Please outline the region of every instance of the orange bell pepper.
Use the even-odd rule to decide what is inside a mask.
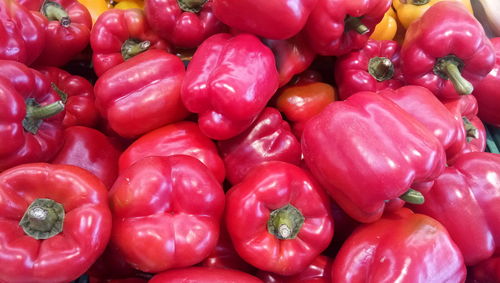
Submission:
[[[136,8],[143,9],[144,5],[144,1],[142,0],[113,0],[112,2],[114,3],[113,8],[118,9],[127,9]]]
[[[397,17],[396,13],[392,7],[390,7],[388,11],[385,14],[382,20],[379,24],[377,24],[374,31],[370,37],[371,39],[380,40],[393,40],[396,34],[398,28]]]
[[[470,13],[473,14],[473,11],[470,0],[393,0],[392,4],[402,25],[407,29],[410,24],[414,21],[419,18],[431,7],[435,4],[439,2],[446,1],[451,1],[460,2],[465,5],[465,6]]]
[[[78,0],[78,2],[79,2],[87,8],[91,15],[92,19],[92,23],[95,24],[96,21],[100,14],[101,14],[107,10],[111,7],[109,3],[109,1],[101,0]]]

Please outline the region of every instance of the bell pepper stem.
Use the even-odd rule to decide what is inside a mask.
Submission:
[[[389,58],[383,57],[374,57],[369,60],[368,67],[368,71],[372,77],[373,77],[378,81],[383,81],[388,80],[392,78],[394,74],[394,66],[392,62]]]
[[[480,138],[479,137],[479,132],[477,128],[478,127],[475,127],[467,117],[462,117],[463,125],[464,123],[464,128],[466,132],[466,140],[469,144],[472,140]]]
[[[445,69],[444,71],[448,76],[448,77],[452,82],[455,89],[459,94],[464,95],[471,94],[473,90],[473,87],[471,83],[464,78],[463,78],[457,65],[453,63],[449,63],[445,65]]]
[[[362,35],[367,33],[370,32],[370,29],[365,25],[361,22],[361,18],[360,17],[356,17],[348,16],[345,20],[345,25],[348,30],[354,30],[358,33]]]
[[[52,81],[51,85],[52,89],[58,94],[61,100],[64,104],[67,102],[68,95],[62,90],[54,83]]]
[[[62,230],[65,213],[62,204],[56,202],[50,199],[37,199],[30,204],[30,205],[23,216],[19,224],[27,235],[36,239],[47,239],[59,234]]]
[[[45,1],[42,6],[41,10],[42,14],[48,18],[50,20],[56,20],[60,22],[61,26],[65,27],[69,27],[70,23],[71,25],[71,20],[68,14],[63,7],[59,4],[55,2],[51,1]]]
[[[200,12],[204,5],[208,0],[177,0],[178,4],[181,9],[182,10],[186,12],[191,12],[196,13]]]
[[[281,208],[275,210],[271,212],[270,217],[267,224],[269,233],[275,235],[278,239],[283,240],[290,239],[294,239],[297,235],[304,222],[304,217],[299,210],[292,205],[289,204]]]
[[[40,106],[34,99],[27,99],[26,104],[26,115],[22,122],[24,130],[33,134],[36,134],[38,130],[42,123],[42,120],[54,116],[63,111],[65,107],[63,101],[57,101],[50,104],[44,106]]]
[[[425,200],[423,195],[419,192],[411,188],[402,195],[399,198],[405,201],[406,202],[413,204],[423,204]]]
[[[147,40],[143,41],[141,41],[134,39],[128,39],[122,44],[121,51],[122,56],[124,60],[127,60],[149,49],[151,45],[151,42]]]

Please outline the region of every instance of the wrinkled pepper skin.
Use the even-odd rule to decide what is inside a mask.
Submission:
[[[483,152],[486,147],[486,132],[485,127],[481,120],[477,117],[478,111],[478,106],[477,101],[474,96],[469,95],[467,96],[463,96],[457,99],[444,101],[444,106],[450,111],[461,126],[461,135],[453,145],[448,149],[447,153],[449,162],[453,161],[454,159],[463,154],[469,152]]]
[[[500,155],[491,153],[479,152],[462,154],[452,165],[446,168],[445,172],[437,178],[431,190],[423,195],[426,200],[424,204],[411,207],[415,212],[427,215],[435,219],[445,226],[453,240],[459,248],[467,265],[474,265],[500,252]]]
[[[366,43],[376,26],[383,18],[391,4],[391,0],[353,0],[349,1],[339,0],[320,0],[312,12],[303,30],[305,38],[315,52],[325,56],[338,56],[346,54],[354,50],[362,48]],[[349,17],[351,19],[359,18],[366,29],[358,32],[355,27],[349,27],[345,19]]]
[[[340,207],[350,216],[360,222],[366,223],[373,222],[381,217],[387,201],[400,198],[410,187],[415,190],[427,189],[432,182],[444,170],[446,158],[444,148],[436,137],[413,117],[390,100],[372,92],[360,92],[343,101],[333,102],[306,124],[301,142],[304,158],[309,169]]]
[[[139,9],[130,9],[126,10],[112,9],[103,13],[99,18],[93,27],[90,36],[90,42],[92,50],[92,61],[96,75],[100,76],[108,70],[113,67],[120,64],[134,56],[149,49],[160,49],[169,52],[170,50],[168,43],[163,40],[151,29],[146,20],[145,13]]]
[[[297,83],[299,84],[285,87],[278,95],[276,101],[276,107],[287,119],[291,123],[294,134],[300,140],[302,136],[303,129],[307,121],[315,115],[319,113],[328,105],[337,99],[337,92],[331,85],[320,82],[303,82],[305,81]]]
[[[397,14],[399,20],[404,28],[407,30],[411,23],[412,23],[418,19],[431,7],[437,3],[445,0],[408,0],[406,1],[396,0],[392,0],[392,4]],[[472,4],[470,0],[446,0],[447,1],[453,1],[458,2],[463,4],[471,15],[473,14]]]
[[[260,1],[242,0],[238,1],[224,0],[213,0],[213,8],[215,16],[227,25],[238,30],[254,34],[265,38],[282,40],[290,38],[298,33],[304,26],[310,14],[319,0],[288,0]]]
[[[355,93],[362,91],[372,91],[376,92],[386,89],[396,89],[400,87],[404,84],[402,74],[400,68],[400,47],[398,43],[394,41],[378,41],[370,39],[365,46],[361,49],[340,57],[336,60],[334,72],[336,82],[339,92],[339,97],[343,100]]]
[[[140,54],[109,70],[98,79],[94,87],[96,99],[96,104],[102,116],[108,121],[111,128],[122,137],[130,138],[135,137],[160,127],[166,124],[181,120],[189,114],[182,103],[180,96],[181,86],[185,73],[184,65],[178,57],[161,50],[152,49]]]
[[[69,282],[76,279],[85,272],[104,250],[109,240],[111,228],[111,214],[108,204],[107,191],[103,183],[96,177],[87,171],[77,167],[68,165],[56,165],[44,163],[31,163],[14,167],[0,174],[0,240],[2,244],[0,248],[1,257],[0,282]],[[64,218],[58,213],[59,218],[55,222],[62,223],[61,232],[38,239],[25,232],[26,223],[20,222],[21,218],[30,204],[39,198],[52,200],[63,206]],[[45,212],[52,210],[45,205]],[[45,227],[50,230],[50,225]]]
[[[260,271],[256,274],[260,278],[266,283],[331,283],[331,272],[332,258],[323,255],[319,255],[305,270],[296,275],[288,276],[282,276],[267,272]]]
[[[427,216],[420,214],[415,214],[406,207],[396,212],[385,215],[377,222],[363,225],[356,229],[344,244],[333,262],[332,271],[332,282],[347,282],[386,283],[398,281],[412,283],[439,282],[452,282],[456,283],[465,282],[466,270],[460,251],[444,227],[437,221]]]
[[[236,282],[241,283],[263,283],[260,279],[249,274],[235,270],[218,268],[198,267],[190,267],[186,268],[171,270],[156,274],[148,283],[159,283],[182,282],[202,282],[225,283],[232,283]]]
[[[66,110],[63,121],[63,127],[79,126],[96,127],[100,117],[99,113],[95,105],[94,89],[92,84],[84,78],[80,76],[75,76],[61,69],[54,67],[44,67],[37,69],[43,74],[48,77],[53,89],[57,91],[65,105]]]
[[[224,32],[227,28],[215,16],[212,10],[213,0],[145,0],[145,5],[144,9],[147,20],[154,31],[161,37],[177,47],[184,48],[194,48],[200,45],[206,39],[214,34]]]
[[[297,36],[286,40],[276,40],[264,39],[264,43],[275,53],[277,69],[279,73],[279,86],[281,87],[287,84],[292,79],[294,75],[301,73],[307,69],[312,63],[316,57],[316,53],[310,49],[308,45],[302,37]]]
[[[272,160],[287,162],[292,164],[299,165],[301,158],[301,147],[299,142],[292,132],[289,124],[283,120],[280,112],[276,109],[271,107],[266,107],[252,126],[247,130],[241,134],[231,139],[218,142],[219,151],[224,161],[224,165],[226,170],[226,177],[229,182],[234,185],[242,181],[245,176],[255,167],[261,163]]]
[[[307,268],[314,260],[329,244],[333,235],[333,220],[330,210],[330,202],[325,192],[310,176],[306,171],[292,164],[279,161],[270,161],[257,166],[246,176],[244,180],[229,190],[226,194],[226,207],[225,216],[226,226],[234,246],[239,255],[246,261],[259,269],[287,276],[297,274]]]
[[[134,267],[142,271],[156,273],[172,268],[188,267],[201,261],[209,255],[216,245],[219,234],[220,224],[224,208],[224,192],[220,184],[213,176],[207,167],[193,157],[184,155],[177,155],[165,157],[152,156],[142,159],[121,173],[110,192],[110,201],[113,214],[113,222],[112,241],[119,249],[127,261]]]
[[[79,53],[85,49],[89,43],[90,35],[90,31],[92,27],[92,19],[90,14],[86,8],[76,0],[53,0],[49,1],[45,1],[41,9],[47,5],[52,5],[55,3],[60,6],[60,9],[65,11],[66,16],[62,18],[52,16],[52,14],[42,13],[45,17],[46,24],[45,31],[46,42],[43,51],[34,64],[38,66],[54,66],[58,67],[67,63]]]
[[[492,70],[495,62],[495,55],[494,48],[485,34],[482,26],[465,8],[461,3],[445,1],[437,3],[427,10],[425,14],[411,25],[407,31],[401,51],[401,68],[404,78],[407,83],[426,87],[441,99],[450,99],[471,93],[475,85]]]
[[[491,283],[500,282],[500,257],[493,257],[480,263],[469,269],[467,276],[467,283]]]
[[[52,89],[47,78],[37,71],[17,62],[0,60],[0,134],[2,138],[2,145],[0,149],[0,171],[16,165],[33,162],[46,162],[56,154],[62,144],[62,123],[64,115],[64,106],[59,97]],[[49,111],[45,114],[54,114],[53,116],[43,115],[34,118],[28,127],[25,122],[29,121],[30,112],[44,108]],[[31,107],[30,102],[36,103]],[[38,103],[42,108],[36,106]]]
[[[15,0],[2,0],[0,4],[0,60],[11,60],[20,62],[29,65],[34,62],[37,57],[42,53],[46,39],[44,22],[41,16],[34,13],[22,6]]]
[[[217,148],[214,142],[204,135],[196,123],[187,121],[173,123],[150,132],[140,137],[126,149],[120,157],[119,162],[120,173],[139,160],[148,156],[167,156],[179,154],[188,155],[193,157],[199,160],[209,168],[217,180],[222,183],[225,177],[224,163],[218,152]]]
[[[108,189],[112,186],[118,174],[118,162],[121,152],[119,146],[108,137],[99,131],[94,129],[81,126],[74,126],[65,129],[64,134],[64,143],[61,149],[51,163],[56,164],[65,164],[77,166],[87,170],[97,176],[105,184]]]
[[[222,140],[231,138],[241,133],[253,123],[277,89],[279,82],[273,52],[262,43],[256,36],[248,34],[240,34],[233,37],[229,34],[217,34],[204,41],[196,51],[188,66],[183,84],[181,96],[184,104],[189,111],[199,114],[198,119],[200,128],[205,135],[216,140]]]
[[[499,127],[500,127],[500,111],[497,110],[500,109],[500,88],[498,87],[500,84],[500,37],[492,38],[491,41],[495,49],[496,55],[496,60],[494,68],[491,71],[475,88],[473,94],[476,98],[478,103],[479,111],[478,115],[483,122]]]
[[[443,103],[436,98],[434,94],[424,87],[418,86],[405,86],[395,90],[385,90],[378,93],[389,99],[415,118],[427,128],[442,144],[447,154],[447,158],[450,159],[456,155],[456,150],[457,144],[465,144],[466,134],[461,116],[458,118],[452,113],[448,109]]]

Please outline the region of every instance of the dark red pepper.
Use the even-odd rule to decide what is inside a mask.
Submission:
[[[288,276],[283,276],[275,274],[268,272],[260,271],[256,274],[260,278],[266,283],[331,283],[331,271],[330,271],[333,259],[323,255],[319,255],[305,270],[296,275]]]

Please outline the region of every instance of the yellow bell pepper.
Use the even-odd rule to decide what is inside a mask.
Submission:
[[[113,8],[118,9],[127,9],[136,8],[143,9],[144,5],[144,1],[142,0],[114,0],[115,4],[114,4]]]
[[[406,30],[410,24],[414,21],[419,18],[433,5],[438,2],[445,1],[454,1],[463,3],[472,15],[473,12],[470,0],[393,0],[392,4],[396,12],[398,19]]]
[[[91,15],[93,24],[95,23],[100,14],[101,14],[106,11],[110,8],[109,2],[104,0],[78,0],[78,3],[79,2],[87,8]]]
[[[395,37],[397,30],[397,26],[398,26],[396,18],[397,17],[395,12],[392,7],[390,7],[379,24],[377,24],[374,31],[370,37],[371,39],[380,40],[391,40]]]

